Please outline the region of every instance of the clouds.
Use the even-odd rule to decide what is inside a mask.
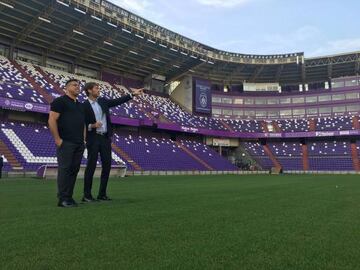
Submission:
[[[164,14],[162,9],[157,9],[156,7],[160,5],[155,3],[158,1],[140,0],[111,0],[111,2],[133,13],[151,21],[155,23],[162,22],[162,20],[165,14]]]
[[[111,2],[152,22],[170,30],[186,36],[186,37],[194,39],[198,42],[197,37],[201,37],[204,31],[204,27],[194,27],[194,25],[189,23],[189,17],[196,16],[189,7],[189,5],[199,4],[192,0],[175,1],[159,0],[110,0]]]
[[[350,39],[342,39],[327,41],[327,42],[308,54],[308,56],[322,56],[327,55],[344,53],[349,52],[360,51],[360,38],[352,38],[354,39],[348,38]]]
[[[251,0],[196,0],[199,4],[216,8],[231,8],[241,6],[249,2]]]
[[[336,18],[338,11],[343,6],[334,3],[324,12],[318,13],[314,0],[294,1],[256,0],[182,0],[178,1],[156,0],[110,0],[111,2],[132,12],[152,22],[199,42],[221,50],[233,52],[253,54],[277,54],[299,52],[304,52],[306,57],[334,54],[360,50],[360,40],[356,26],[353,22],[359,18],[355,8],[346,10],[347,16],[339,20],[329,20],[329,18]],[[357,0],[357,4],[360,8],[360,2]]]
[[[304,51],[305,45],[310,43],[321,36],[321,31],[317,27],[309,25],[305,25],[288,32],[279,32],[279,29],[270,29],[265,33],[252,32],[254,33],[245,37],[227,40],[223,42],[218,42],[217,47],[221,49],[236,52],[252,54],[278,54],[298,52]]]
[[[123,8],[136,13],[141,14],[145,12],[151,5],[150,1],[146,0],[112,0],[113,3]]]

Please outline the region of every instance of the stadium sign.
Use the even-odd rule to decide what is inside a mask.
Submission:
[[[27,102],[19,100],[12,99],[6,98],[1,98],[0,96],[0,107],[12,110],[21,111],[30,111],[44,113],[48,113],[49,111],[49,105],[34,103]]]
[[[211,90],[210,83],[207,81],[195,79],[195,111],[197,112],[209,114],[211,113],[212,102],[211,101]]]

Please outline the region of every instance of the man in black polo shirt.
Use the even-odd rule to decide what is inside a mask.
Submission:
[[[82,104],[76,99],[80,92],[80,88],[78,80],[74,79],[70,79],[65,85],[66,95],[56,98],[51,104],[50,112],[48,121],[50,130],[54,138],[57,148],[58,170],[57,180],[58,190],[58,197],[59,201],[58,206],[63,207],[72,207],[77,206],[77,204],[72,197],[76,179],[80,166],[85,147],[84,143],[85,139],[85,118]]]

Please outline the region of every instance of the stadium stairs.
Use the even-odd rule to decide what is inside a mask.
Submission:
[[[265,144],[266,145],[263,145],[264,152],[266,153],[272,162],[274,167],[277,169],[275,170],[281,170],[282,166],[281,165],[275,156],[269,148],[269,146]]]
[[[355,142],[352,142],[351,145],[351,153],[353,164],[354,170],[356,171],[360,171],[360,167],[358,154],[357,145]]]
[[[360,129],[359,116],[355,115],[357,116],[353,116],[352,120],[353,128],[356,129]]]
[[[277,122],[276,121],[272,121],[273,129],[274,127],[275,132],[279,133],[283,132],[282,131]]]
[[[308,150],[307,143],[306,145],[305,143],[301,145],[302,151],[302,155],[303,153],[302,157],[303,169],[304,171],[308,171],[309,169],[309,163]]]
[[[232,129],[230,125],[229,125],[221,119],[219,119],[220,123],[228,130],[231,132],[234,132],[234,130]]]
[[[267,124],[265,121],[261,121],[261,125],[264,132],[268,133],[269,132]]]
[[[316,120],[314,119],[309,119],[309,131],[316,131]]]
[[[62,91],[60,85],[56,82],[45,72],[39,67],[38,66],[34,66],[35,70],[39,72],[45,79],[48,82],[52,85],[53,85],[54,89],[61,95],[65,94],[64,93],[64,91]]]
[[[9,148],[7,146],[1,139],[0,141],[0,153],[2,153],[4,155],[8,162],[11,166],[13,170],[23,170],[23,168],[20,163],[16,158]]]
[[[142,169],[139,164],[138,164],[124,151],[118,146],[116,144],[112,143],[112,148],[120,157],[128,162],[134,169],[138,171],[142,171]]]
[[[358,152],[357,146],[356,142],[351,142],[351,155],[353,163],[354,170],[356,171],[360,171],[360,164]],[[359,116],[355,115],[357,116],[353,116],[352,121],[353,128],[356,129],[354,130],[360,129]]]
[[[11,63],[31,85],[35,91],[36,91],[41,95],[42,95],[46,102],[50,104],[53,100],[53,98],[34,80],[34,78],[27,73],[24,68],[15,61],[11,60]]]
[[[201,164],[207,169],[213,171],[214,169],[208,164],[203,160],[201,159],[187,148],[183,145],[180,143],[176,141],[174,143],[178,146],[186,153]]]

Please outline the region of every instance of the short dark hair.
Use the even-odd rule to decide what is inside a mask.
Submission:
[[[68,80],[67,80],[65,84],[65,88],[69,83],[74,82],[78,82],[79,84],[79,80],[72,78]]]
[[[89,82],[85,84],[84,88],[83,88],[86,93],[87,96],[89,96],[89,90],[93,89],[95,86],[98,86],[98,84],[94,82]]]

